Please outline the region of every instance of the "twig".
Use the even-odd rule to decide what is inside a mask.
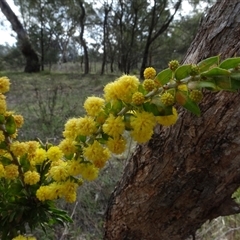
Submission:
[[[60,239],[58,240],[63,240],[65,235],[66,235],[68,231],[68,228],[65,224],[65,228]],[[76,210],[77,204],[78,206],[78,201],[77,201],[74,206],[73,210],[70,216],[72,218]]]

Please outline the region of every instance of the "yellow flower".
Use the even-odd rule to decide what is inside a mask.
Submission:
[[[51,200],[55,199],[56,198],[51,198],[52,194],[51,195],[52,188],[51,190],[50,186],[41,186],[36,192],[36,196],[40,201]]]
[[[98,168],[97,168],[92,164],[83,164],[82,174],[81,174],[83,178],[89,181],[95,180],[98,176],[98,172],[99,172]]]
[[[47,157],[52,161],[57,161],[63,157],[63,153],[59,147],[57,146],[53,146],[49,148],[47,152]]]
[[[1,92],[0,94],[0,114],[4,114],[6,112],[7,106],[6,102],[5,97]]]
[[[50,176],[56,181],[58,181],[56,182],[65,181],[69,175],[68,171],[67,164],[66,162],[62,162],[62,164],[59,164],[61,165],[51,167],[49,171]]]
[[[156,75],[156,71],[153,67],[149,67],[145,69],[144,72],[144,79],[154,79]]]
[[[39,183],[40,177],[40,176],[38,172],[34,171],[28,171],[24,173],[24,181],[26,184],[33,185],[37,183],[38,181]]]
[[[120,154],[124,152],[126,147],[126,140],[122,137],[118,137],[120,138],[109,138],[107,142],[107,146],[111,152],[116,154]]]
[[[14,164],[10,164],[10,165],[5,166],[5,178],[8,179],[13,180],[17,178],[19,174],[18,170],[18,166]]]
[[[5,171],[4,167],[0,162],[0,178],[5,176]]]
[[[71,203],[75,202],[76,200],[76,196],[77,196],[76,192],[72,192],[74,193],[69,193],[64,196],[66,202]]]
[[[93,96],[92,97],[88,97],[85,102],[84,104],[84,108],[86,111],[88,115],[93,117],[97,115],[98,115],[98,114],[102,109],[102,108],[104,105],[105,100],[101,98]]]
[[[177,90],[184,91],[188,91],[188,88],[186,84],[182,84],[177,87],[179,89]]]
[[[12,142],[10,146],[10,152],[11,150],[13,154],[17,157],[18,157],[22,156],[28,152],[28,144],[24,142],[14,141],[16,142]]]
[[[62,185],[58,183],[54,182],[47,186],[41,186],[36,192],[36,196],[40,201],[53,200],[54,200],[62,196]]]
[[[114,117],[111,113],[103,125],[103,132],[113,137],[117,137],[123,133],[125,129],[125,124],[123,120],[123,117],[121,116]]]
[[[171,94],[167,92],[166,92],[162,94],[160,98],[161,98],[161,101],[164,105],[169,106],[173,105],[175,102],[174,96]]]
[[[35,141],[27,141],[29,142],[24,142],[27,144],[28,148],[28,155],[33,156],[34,155],[35,157],[36,150],[39,148],[40,144],[39,142]]]
[[[58,199],[56,198],[62,197],[62,184],[59,184],[58,182],[54,182],[52,183],[48,186],[47,186],[49,189],[48,199],[51,200]]]
[[[61,193],[64,197],[67,202],[72,202],[76,201],[76,193],[78,185],[77,183],[76,185],[76,183],[69,180],[65,182],[62,185],[61,189]]]
[[[83,166],[84,165],[80,163],[80,162],[76,160],[72,160],[68,162],[69,174],[69,175],[76,176],[80,174],[81,174]]]
[[[14,118],[16,125],[17,128],[21,128],[24,122],[24,119],[22,115],[12,115]]]
[[[143,86],[149,93],[151,91],[156,87],[155,84],[154,80],[150,79],[145,79],[143,82]]]
[[[65,129],[63,133],[63,136],[66,138],[70,138],[74,140],[76,138],[77,134],[77,126],[78,118],[71,118],[73,119],[69,119],[65,124]]]
[[[142,94],[144,93],[139,92],[135,92],[132,97],[132,100],[133,104],[140,105],[144,103],[145,99],[144,95]]]
[[[35,155],[33,159],[33,162],[36,164],[41,164],[46,160],[47,156],[47,152],[42,148],[37,148],[39,149],[36,149]]]
[[[5,77],[1,77],[0,80],[0,92],[3,93],[8,92],[10,87],[10,81],[7,77],[3,76]]]
[[[119,99],[127,103],[129,103],[131,102],[133,93],[137,92],[138,91],[139,83],[140,85],[139,79],[135,76],[124,75],[118,79],[117,82],[118,82],[117,93],[118,99]]]
[[[99,142],[95,140],[93,144],[83,149],[84,155],[88,160],[92,161],[94,165],[98,168],[102,168],[105,164],[106,162],[110,157],[110,153],[108,149],[103,147]]]
[[[77,149],[75,145],[76,145],[76,142],[70,139],[65,139],[61,141],[59,145],[60,150],[67,156],[72,154],[75,153],[76,149]]]
[[[195,102],[198,103],[202,100],[203,96],[203,93],[200,91],[196,89],[195,89],[191,91],[189,95],[189,98]]]
[[[96,123],[95,122],[93,118],[91,117],[86,117],[82,118],[79,118],[77,121],[77,135],[80,135],[87,136],[91,135],[97,131]]]
[[[133,115],[130,120],[130,123],[133,129],[131,132],[131,137],[132,135],[133,139],[139,143],[143,143],[149,141],[153,133],[153,129],[156,123],[156,121],[155,117],[152,113],[146,112],[136,112],[134,117]]]
[[[157,116],[156,119],[158,123],[164,126],[169,126],[175,124],[178,118],[178,114],[176,109],[173,107],[172,111],[173,113],[172,115],[162,116]]]
[[[109,102],[113,100],[117,100],[118,96],[117,95],[117,90],[118,84],[116,80],[115,82],[111,82],[107,84],[104,88],[104,96],[107,102]]]
[[[104,89],[104,96],[107,102],[112,101],[119,99],[127,103],[129,103],[131,102],[133,93],[135,93],[138,89],[139,84],[140,84],[139,80],[136,76],[124,75],[123,75],[114,82],[112,82],[106,85]]]

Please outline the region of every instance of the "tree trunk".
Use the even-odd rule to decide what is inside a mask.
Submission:
[[[13,29],[17,34],[18,39],[21,51],[24,56],[26,60],[25,72],[31,73],[34,72],[39,72],[40,68],[38,56],[34,50],[31,44],[27,34],[17,17],[11,9],[7,2],[4,0],[0,0],[0,6],[1,10],[11,24]]]
[[[219,216],[231,215],[240,212],[240,208],[231,197],[232,193],[240,186],[240,120],[239,93],[222,92],[214,93],[206,92],[204,100],[200,106],[202,113],[199,118],[181,109],[177,124],[171,127],[156,127],[155,132],[149,143],[137,146],[136,150],[125,169],[121,180],[111,196],[106,216],[105,229],[105,239],[116,239],[167,240],[171,239],[182,240],[195,233],[198,228],[205,222]],[[201,25],[197,35],[190,47],[185,59],[185,63],[196,63],[205,58],[219,54],[224,58],[240,54],[240,20],[239,16],[240,4],[238,0],[226,1],[218,1],[211,9]]]
[[[156,8],[157,1],[155,0],[153,5],[151,14],[152,16],[151,24],[150,24],[148,33],[148,37],[144,48],[142,62],[140,72],[140,78],[143,79],[143,73],[147,65],[150,49],[151,46],[154,41],[156,41],[157,38],[166,31],[173,20],[175,15],[180,7],[182,2],[182,0],[178,0],[176,4],[175,3],[174,11],[171,15],[166,18],[164,22],[159,29],[155,29],[155,32],[154,29],[156,24],[156,20],[159,13],[157,7]],[[165,1],[165,6],[167,2],[168,1]]]
[[[86,11],[85,13],[85,8],[82,1],[80,1],[79,4],[81,11],[81,13],[79,17],[79,22],[81,30],[80,31],[80,42],[83,48],[84,54],[84,61],[85,65],[84,70],[84,74],[88,74],[89,72],[89,61],[88,50],[86,42],[83,36],[84,36],[85,21]]]

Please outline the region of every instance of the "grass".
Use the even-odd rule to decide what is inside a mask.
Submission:
[[[22,140],[27,140],[39,138],[43,141],[50,141],[56,143],[61,139],[64,125],[67,119],[84,115],[84,111],[82,106],[87,96],[95,95],[97,96],[101,96],[103,92],[103,86],[110,81],[115,79],[114,75],[101,76],[94,74],[84,76],[83,74],[53,73],[30,74],[6,72],[1,74],[9,77],[11,81],[11,87],[10,91],[7,95],[8,108],[23,115],[25,120],[25,123],[23,127],[19,132],[19,138]]]

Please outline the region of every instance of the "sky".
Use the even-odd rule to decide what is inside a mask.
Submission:
[[[3,45],[8,44],[11,46],[15,44],[16,42],[16,38],[13,36],[16,36],[15,32],[12,29],[10,24],[5,17],[1,11],[0,12],[0,44]],[[183,0],[182,7],[183,11],[188,15],[191,10],[191,6],[189,5],[187,0]],[[13,0],[7,0],[7,1],[11,8],[17,16],[20,16],[18,7],[14,5],[14,4]]]

